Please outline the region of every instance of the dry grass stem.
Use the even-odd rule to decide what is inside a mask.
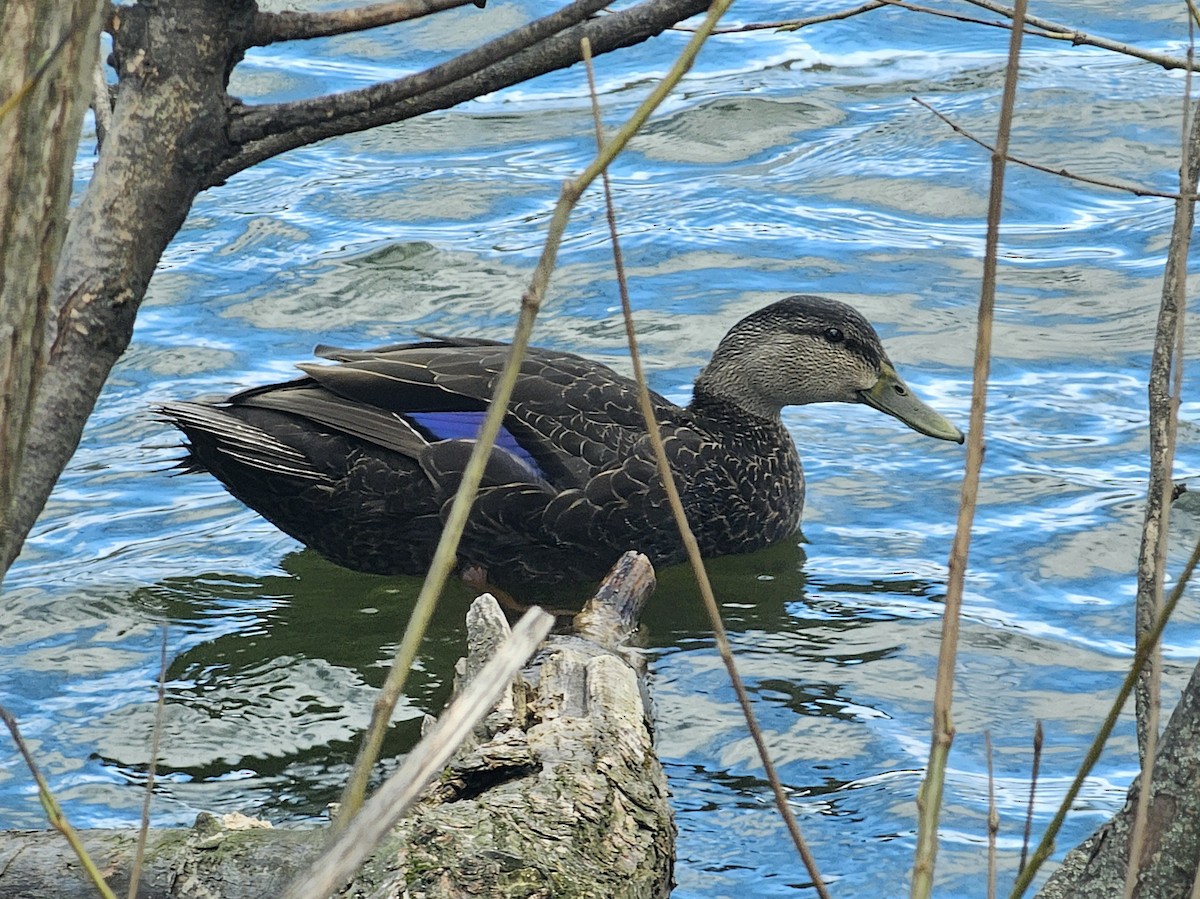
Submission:
[[[1017,84],[1025,0],[1018,0],[1010,42],[995,150],[992,156],[986,243],[980,299],[966,462],[956,532],[951,548],[934,700],[930,754],[926,774],[918,794],[918,835],[911,890],[912,899],[927,899],[932,893],[937,847],[937,834],[948,756],[954,733],[951,712],[961,609],[972,527],[984,453],[983,433],[990,360],[991,335],[996,284],[996,273],[1005,166]]]
[[[1028,865],[1021,870],[1010,894],[1010,899],[1018,899],[1028,887],[1042,864],[1052,853],[1057,834],[1091,770],[1099,759],[1105,744],[1158,640],[1182,596],[1183,592],[1200,560],[1200,542],[1197,542],[1169,597],[1160,610],[1149,631],[1138,640],[1130,668],[1101,726],[1094,737],[1076,775],[1064,796],[1056,813],[1031,857]]]
[[[1042,723],[1040,719],[1035,722],[1029,794],[1018,873],[1025,868],[1030,844],[1035,803],[1036,788],[1039,775],[1040,763],[1044,740],[1044,732]]]
[[[997,857],[996,841],[999,830],[999,817],[995,802],[993,759],[993,752],[989,731],[985,730],[984,735],[988,780],[988,805],[987,828],[988,857],[987,870],[987,899],[995,899],[996,891],[996,879]]]
[[[486,717],[552,628],[555,617],[534,606],[525,614],[493,656],[445,711],[434,727],[379,789],[350,824],[342,829],[305,873],[290,884],[282,899],[324,899],[337,891],[375,851],[379,843],[419,797],[426,787],[441,771],[474,728]]]
[[[150,823],[150,809],[153,796],[154,782],[162,732],[162,720],[165,707],[165,684],[168,664],[167,649],[168,627],[163,622],[160,651],[160,666],[157,688],[155,715],[152,730],[150,753],[147,769],[147,779],[135,854],[131,870],[127,899],[136,899],[139,881],[142,871],[145,851]]]
[[[672,473],[653,408],[638,346],[608,172],[603,170],[602,178],[614,263],[634,378],[638,386],[639,403],[656,459],[660,479],[667,494],[675,522],[688,555],[714,635],[717,648],[731,681],[779,810],[795,846],[821,899],[828,899],[828,894],[815,859],[803,837],[761,730],[757,723],[749,696],[738,671],[725,627],[697,543],[689,525]],[[583,56],[587,70],[598,147],[604,145],[604,137],[589,43],[584,39]]]
[[[546,241],[528,288],[522,297],[514,338],[485,417],[446,520],[428,574],[415,603],[411,617],[373,711],[372,718],[343,795],[341,814],[333,827],[337,830],[344,829],[363,803],[371,771],[377,760],[389,722],[437,603],[456,560],[457,547],[487,461],[502,424],[532,332],[533,325],[544,297],[570,215],[580,196],[618,154],[691,67],[699,51],[732,0],[715,0],[708,12],[703,26],[696,32],[669,71],[580,176],[564,184],[549,225]]]
[[[63,835],[80,861],[80,865],[102,899],[117,899],[105,881],[105,878],[87,852],[77,833],[70,824],[40,771],[21,734],[16,720],[6,707],[0,706],[0,719],[8,729],[17,748],[33,777],[38,789],[38,797],[51,826]]]

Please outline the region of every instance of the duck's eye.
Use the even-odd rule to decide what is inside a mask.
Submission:
[[[834,327],[825,328],[824,336],[830,343],[839,343],[843,341],[845,336],[841,329]]]

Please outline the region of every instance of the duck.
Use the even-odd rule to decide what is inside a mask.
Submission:
[[[318,346],[316,355],[332,364],[299,364],[303,377],[244,390],[219,402],[169,402],[157,410],[185,436],[183,470],[211,472],[233,496],[295,539],[340,566],[380,575],[422,575],[427,569],[509,346],[485,339],[430,336],[419,341],[355,350]],[[815,403],[865,404],[930,437],[962,444],[963,432],[916,396],[897,373],[871,323],[852,306],[826,297],[794,294],[754,311],[731,327],[695,380],[691,401],[684,407],[652,392],[652,407],[690,525],[705,557],[751,552],[792,537],[800,528],[806,482],[798,450],[781,417],[785,407]],[[598,579],[630,548],[645,553],[657,567],[686,558],[658,471],[633,380],[582,356],[546,347],[528,350],[458,549],[457,566],[500,586]]]

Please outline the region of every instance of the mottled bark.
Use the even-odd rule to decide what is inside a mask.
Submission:
[[[395,899],[406,897],[607,897],[643,899],[669,894],[675,836],[663,769],[655,756],[645,698],[645,670],[637,654],[624,654],[623,645],[655,583],[647,558],[629,552],[577,620],[578,634],[551,638],[440,777],[340,895]],[[194,828],[153,830],[138,895],[144,899],[197,899],[278,896],[295,877],[302,877],[325,843],[325,830],[267,829],[249,818],[202,815]],[[61,836],[43,832],[0,832],[0,896],[9,899],[79,899],[94,895]],[[459,663],[459,679],[470,680],[502,641],[508,626],[493,604],[477,602],[468,617],[468,657]],[[134,831],[85,831],[84,842],[118,894],[125,892],[135,843]]]

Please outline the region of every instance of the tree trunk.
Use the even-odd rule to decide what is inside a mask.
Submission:
[[[92,73],[96,66],[102,4],[97,0],[47,4],[40,0],[8,0],[0,5],[0,82],[6,94],[0,114],[0,283],[0,539],[14,531],[12,504],[32,418],[32,402],[45,371],[47,322],[52,306],[53,267],[66,233],[67,209],[81,124],[88,102]],[[3,554],[2,572],[11,559]]]

